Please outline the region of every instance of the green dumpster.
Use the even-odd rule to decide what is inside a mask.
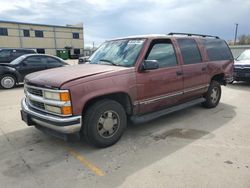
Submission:
[[[57,56],[65,60],[69,59],[69,55],[68,50],[57,50]]]

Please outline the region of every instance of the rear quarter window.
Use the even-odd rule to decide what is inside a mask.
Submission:
[[[208,40],[203,40],[203,43],[207,52],[209,60],[212,61],[230,60],[234,59],[233,58],[232,54],[228,46],[225,41],[217,39],[206,39]]]

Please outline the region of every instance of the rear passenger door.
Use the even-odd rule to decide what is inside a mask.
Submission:
[[[191,39],[185,38],[178,38],[177,41],[181,53],[182,61],[182,66],[183,76],[184,88],[183,93],[184,91],[183,99],[185,100],[193,97],[197,97],[202,95],[207,87],[208,87],[206,79],[206,63],[203,62],[200,50],[195,39],[189,38]]]
[[[144,113],[152,111],[157,110],[166,106],[170,106],[178,103],[181,92],[183,88],[183,84],[182,75],[179,75],[181,68],[177,60],[175,50],[171,40],[167,39],[158,39],[152,41],[148,50],[145,57],[145,60],[157,60],[159,64],[159,68],[158,69],[142,72],[137,72],[137,94],[138,98],[136,104],[139,104],[140,113]]]

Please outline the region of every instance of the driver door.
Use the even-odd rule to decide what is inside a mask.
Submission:
[[[47,62],[45,58],[41,58],[40,56],[30,56],[32,57],[28,57],[23,60],[20,64],[18,68],[18,70],[22,77],[23,78],[28,74],[38,71],[45,70],[47,67]]]
[[[157,60],[159,64],[159,68],[154,70],[150,70],[142,72],[137,72],[137,87],[138,97],[139,113],[146,113],[152,111],[158,110],[164,107],[169,106],[176,104],[179,100],[181,96],[183,88],[183,80],[181,67],[178,62],[176,56],[175,50],[173,45],[170,39],[163,39],[159,40],[153,40],[146,55],[145,60]]]

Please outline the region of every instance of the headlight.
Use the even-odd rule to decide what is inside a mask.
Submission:
[[[57,107],[49,105],[45,105],[45,109],[48,111],[59,114],[61,114],[61,108],[59,107]]]
[[[65,91],[67,92],[58,92],[44,91],[44,98],[53,100],[64,101],[70,101],[70,96],[69,92]]]
[[[49,105],[45,105],[45,109],[48,111],[58,114],[67,115],[71,115],[72,113],[72,107],[70,106],[66,106],[60,107]]]

